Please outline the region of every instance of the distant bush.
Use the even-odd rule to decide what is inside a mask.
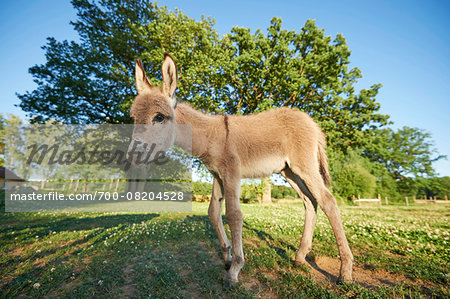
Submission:
[[[375,192],[377,188],[377,178],[370,172],[372,164],[367,159],[362,157],[356,151],[351,151],[344,155],[343,153],[337,154],[331,150],[329,151],[330,171],[333,181],[332,186],[332,190],[335,196],[347,199],[349,199],[353,196],[359,195],[364,198],[369,198],[375,195]]]
[[[243,184],[241,187],[241,193],[240,198],[243,203],[259,202],[258,201],[258,194],[257,196],[259,186],[258,186],[254,184]]]
[[[376,178],[367,170],[359,164],[346,164],[342,166],[341,172],[337,175],[337,179],[338,183],[334,186],[339,195],[343,197],[348,199],[355,195],[360,195],[364,198],[368,198],[373,197],[376,186]]]
[[[446,195],[447,197],[450,196],[450,177],[445,177],[423,178],[417,179],[418,183],[418,190],[416,196],[422,198],[425,194],[426,198],[435,197],[439,199],[444,199]]]
[[[384,197],[388,197],[390,203],[395,202],[404,201],[404,196],[401,195],[398,189],[398,184],[391,176],[386,173],[378,178],[378,180],[375,193],[381,195],[384,199]]]
[[[275,199],[292,198],[299,198],[299,197],[296,191],[291,187],[286,186],[282,185],[272,185],[271,188],[271,197]]]
[[[193,201],[196,202],[209,202],[211,199],[211,195],[198,195],[194,194],[193,197]]]
[[[207,182],[201,182],[197,181],[192,183],[193,194],[195,195],[204,196],[211,195],[212,191],[212,184]]]

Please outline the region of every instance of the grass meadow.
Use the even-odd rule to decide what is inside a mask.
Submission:
[[[350,245],[355,257],[354,272],[354,283],[336,285],[339,268],[339,258],[333,234],[325,216],[320,210],[314,236],[313,249],[308,258],[311,266],[298,268],[293,266],[293,260],[303,228],[304,210],[301,203],[284,203],[269,205],[243,204],[244,222],[243,238],[246,263],[240,275],[241,282],[231,290],[224,290],[225,272],[215,232],[207,217],[208,203],[194,203],[192,213],[51,213],[0,213],[0,297],[17,297],[124,298],[138,297],[153,298],[256,298],[260,297],[269,298],[337,298],[341,297],[360,298],[387,298],[450,297],[450,205],[376,206],[341,206],[341,212]]]

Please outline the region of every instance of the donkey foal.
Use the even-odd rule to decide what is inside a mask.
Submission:
[[[305,113],[289,108],[281,108],[246,116],[208,115],[194,109],[189,105],[181,103],[177,105],[174,96],[177,84],[177,72],[175,63],[169,54],[165,54],[162,69],[162,87],[151,86],[147,78],[141,61],[137,59],[135,72],[137,95],[130,110],[136,124],[148,124],[150,128],[145,133],[134,131],[132,139],[139,139],[149,144],[162,134],[169,142],[162,142],[156,150],[166,150],[173,144],[185,149],[190,142],[185,141],[185,135],[176,128],[175,124],[191,124],[192,130],[192,154],[200,159],[214,176],[212,196],[208,212],[209,217],[217,233],[227,271],[227,286],[231,287],[233,283],[238,282],[238,275],[244,264],[242,241],[243,216],[240,207],[240,178],[249,178],[266,177],[273,173],[281,173],[304,201],[305,211],[304,232],[294,261],[297,265],[306,263],[305,257],[310,252],[318,204],[328,218],[335,236],[341,260],[340,281],[351,282],[353,257],[346,238],[336,200],[327,188],[331,181],[328,169],[328,162],[325,149],[326,145],[325,137],[319,126]],[[221,216],[222,204],[225,198],[226,218],[230,227],[233,248],[227,238]]]

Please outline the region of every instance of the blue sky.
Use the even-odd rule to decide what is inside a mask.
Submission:
[[[395,128],[406,126],[423,128],[432,134],[439,153],[449,156],[449,160],[436,162],[435,167],[440,174],[450,176],[450,140],[449,136],[450,96],[450,1],[286,1],[282,0],[274,1],[238,1],[234,0],[220,1],[174,1],[158,1],[172,10],[178,8],[191,17],[198,20],[203,15],[215,18],[216,28],[220,34],[228,33],[233,26],[266,29],[272,16],[282,17],[283,27],[290,30],[299,30],[307,19],[315,19],[318,26],[325,29],[326,34],[334,36],[339,32],[344,35],[352,52],[351,64],[362,70],[363,78],[358,82],[357,88],[365,88],[380,82],[383,86],[377,98],[381,105],[381,112],[390,115]],[[68,0],[16,0],[2,3],[0,14],[0,113],[11,113],[21,116],[26,115],[14,105],[20,103],[14,93],[21,93],[36,88],[27,69],[31,66],[45,62],[44,52],[41,48],[46,42],[46,37],[54,37],[58,40],[77,40],[77,35],[69,22],[76,19],[76,13]]]

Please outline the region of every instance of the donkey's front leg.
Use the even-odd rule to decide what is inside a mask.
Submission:
[[[236,176],[232,178],[224,181],[226,209],[226,218],[230,228],[233,248],[232,249],[233,253],[231,266],[227,273],[227,279],[226,284],[228,288],[231,288],[233,283],[238,283],[238,275],[244,264],[244,256],[242,242],[242,238],[243,216],[240,207],[239,197],[240,193],[240,178]]]
[[[222,204],[224,197],[223,184],[219,178],[215,178],[213,184],[213,189],[210,203],[208,211],[209,218],[215,229],[219,239],[220,247],[222,252],[226,270],[230,269],[231,263],[231,245],[226,235],[222,220]]]

